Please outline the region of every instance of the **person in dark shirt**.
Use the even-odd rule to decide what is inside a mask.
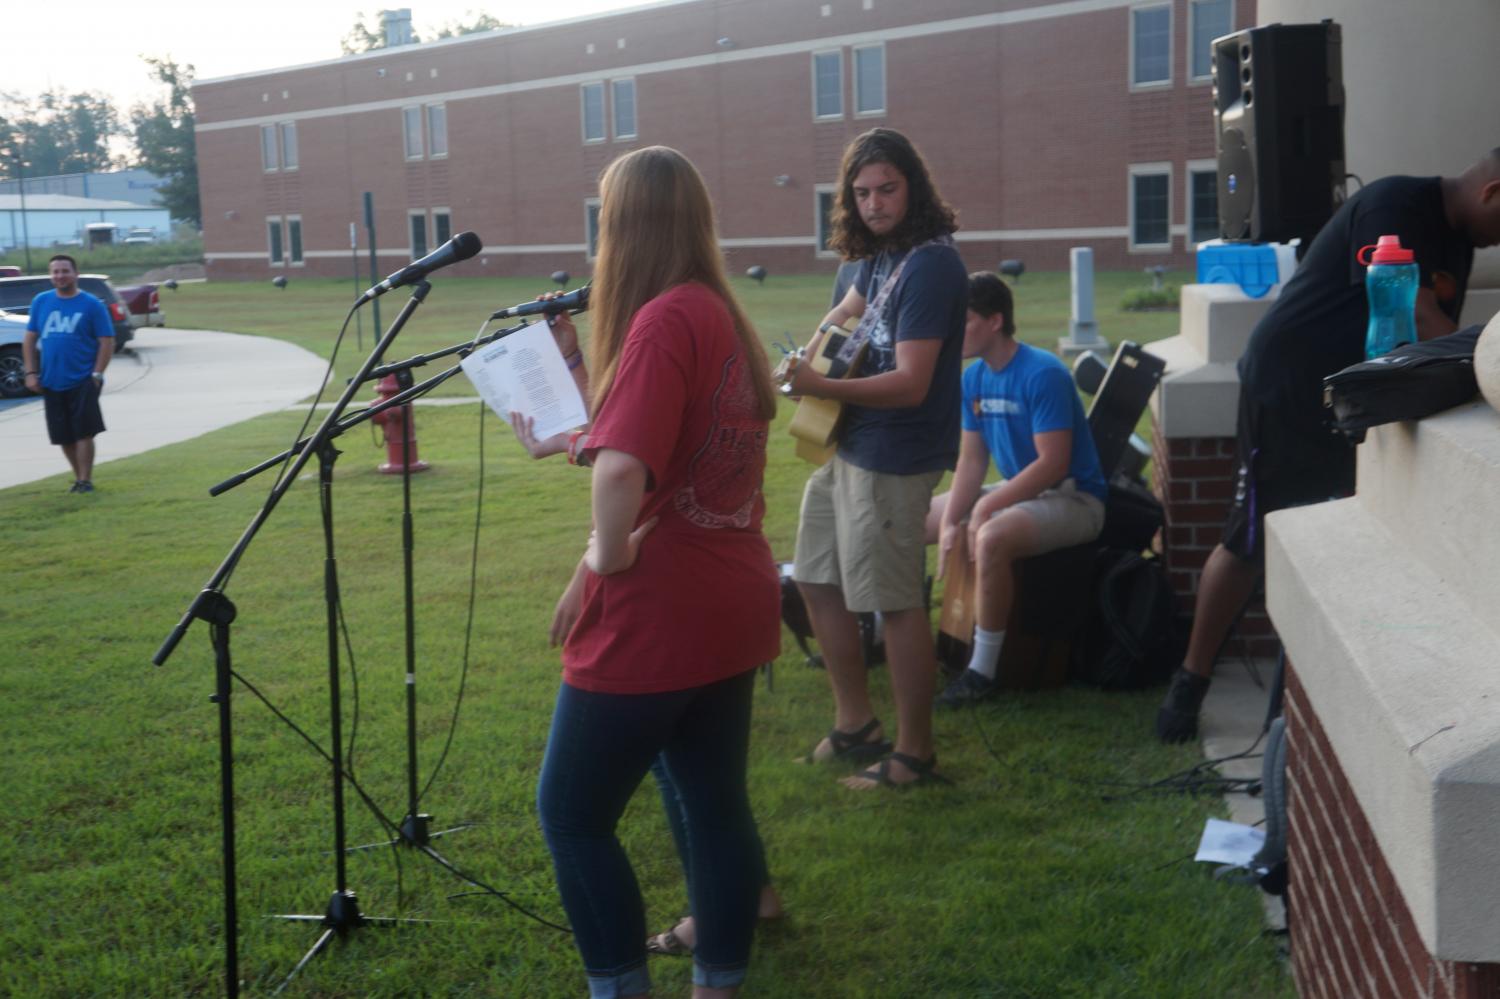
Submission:
[[[966,270],[952,243],[955,213],[941,198],[919,153],[903,134],[878,127],[854,139],[845,150],[829,246],[860,264],[850,288],[822,321],[841,325],[859,318],[853,337],[868,342],[854,378],[829,379],[801,363],[789,370],[791,393],[844,403],[835,456],[810,476],[801,509],[794,573],[828,669],[835,705],[834,729],[812,751],[814,761],[872,761],[891,749],[870,700],[856,613],[881,611],[899,726],[893,753],[843,783],[854,789],[938,781],[931,714],[937,666],[924,591],[925,557],[924,522],[933,490],[958,454],[961,351],[968,293]]]
[[[1241,387],[1237,431],[1240,469],[1223,541],[1212,551],[1200,577],[1189,647],[1156,718],[1157,737],[1171,743],[1195,737],[1198,713],[1221,645],[1251,596],[1263,570],[1263,517],[1271,511],[1352,494],[1354,487],[1354,448],[1324,425],[1322,379],[1363,359],[1368,310],[1364,267],[1355,260],[1357,251],[1393,233],[1414,253],[1421,275],[1415,310],[1418,337],[1426,341],[1456,330],[1475,248],[1500,244],[1500,148],[1496,147],[1457,177],[1389,177],[1373,182],[1349,198],[1315,237],[1295,275],[1255,328],[1239,365]]]

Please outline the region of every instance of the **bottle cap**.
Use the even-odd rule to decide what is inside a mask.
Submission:
[[[1364,246],[1356,254],[1357,261],[1367,266],[1385,264],[1397,265],[1415,263],[1413,250],[1402,247],[1399,235],[1381,235],[1378,240],[1377,244]]]

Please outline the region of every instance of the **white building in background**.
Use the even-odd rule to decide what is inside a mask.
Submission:
[[[32,194],[28,183],[23,216],[21,194],[0,194],[0,248],[10,249],[26,245],[41,248],[82,244],[88,226],[97,222],[116,225],[120,239],[134,229],[151,229],[156,239],[166,239],[170,234],[170,217],[165,208],[147,206],[129,201],[79,197],[56,194]]]

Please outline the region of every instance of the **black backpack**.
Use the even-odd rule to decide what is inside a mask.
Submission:
[[[1404,344],[1381,357],[1351,365],[1324,379],[1324,404],[1332,413],[1333,426],[1355,444],[1363,442],[1368,427],[1404,420],[1420,419],[1471,400],[1478,391],[1472,360],[1482,326],[1474,325],[1449,335],[1422,342]]]
[[[1094,608],[1081,640],[1074,645],[1073,674],[1075,680],[1107,690],[1135,690],[1164,682],[1180,663],[1186,642],[1176,614],[1174,594],[1161,559],[1130,550],[1105,548],[1097,555],[1093,582]]]

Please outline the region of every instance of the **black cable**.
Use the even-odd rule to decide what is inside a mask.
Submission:
[[[485,406],[481,403],[478,407],[478,478],[473,539],[471,558],[470,588],[459,686],[445,744],[429,778],[418,796],[418,801],[424,798],[444,766],[453,742],[463,701],[470,664],[470,653],[477,594],[477,568],[483,508],[485,461]]]

